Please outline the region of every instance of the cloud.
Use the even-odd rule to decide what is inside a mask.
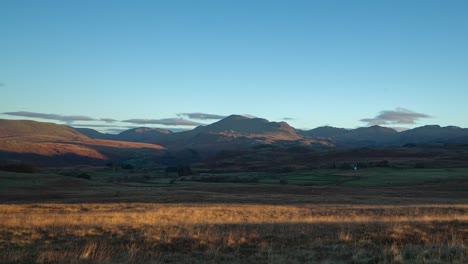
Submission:
[[[110,128],[105,130],[104,129],[104,133],[114,134],[118,134],[124,131],[128,130],[129,129],[121,128]]]
[[[172,126],[192,126],[205,125],[202,123],[196,122],[188,120],[181,118],[167,118],[163,119],[131,119],[121,121],[124,122],[136,124],[154,124]]]
[[[399,107],[394,110],[385,110],[380,112],[376,117],[372,118],[365,118],[360,120],[361,122],[365,122],[369,125],[389,125],[410,124],[415,124],[419,119],[424,118],[432,118],[432,116],[426,114],[420,113],[415,112],[404,108]]]
[[[282,117],[282,120],[287,121],[295,120],[295,118],[288,117],[284,117],[283,119]]]
[[[70,123],[76,121],[96,121],[96,119],[86,116],[75,115],[71,116],[66,116],[54,114],[49,114],[33,112],[20,111],[16,112],[6,112],[2,114],[8,115],[25,117],[36,118],[61,121]]]
[[[72,123],[76,121],[102,121],[108,123],[116,122],[117,120],[106,118],[97,119],[87,116],[75,115],[67,116],[55,114],[49,114],[34,112],[20,111],[16,111],[18,112],[9,112],[1,113],[7,115],[26,117],[31,118],[38,118],[43,119],[60,121],[68,123]]]
[[[254,118],[258,118],[256,116],[248,114],[243,114],[242,116],[246,117],[247,118],[253,119]]]
[[[117,120],[109,118],[101,118],[100,121],[103,121],[107,123],[112,123],[117,121]]]
[[[180,116],[185,116],[189,118],[189,119],[208,120],[217,120],[225,118],[227,116],[213,114],[201,113],[181,113],[177,115]]]
[[[132,128],[129,126],[117,126],[113,125],[99,124],[73,124],[72,127],[85,127],[102,128],[112,128],[117,127],[128,128]]]

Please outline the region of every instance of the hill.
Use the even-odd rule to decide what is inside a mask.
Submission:
[[[141,128],[136,128],[124,131],[119,134],[114,138],[117,140],[135,142],[141,142],[152,143],[156,144],[164,140],[167,135],[172,134],[172,131],[163,129],[156,128],[140,127]]]
[[[300,132],[302,136],[313,138],[327,138],[333,141],[337,146],[346,147],[384,146],[399,146],[407,144],[468,144],[468,129],[454,126],[441,127],[437,125],[428,125],[399,132],[391,128],[378,126],[364,127],[346,130],[348,129],[329,127],[321,127],[314,129]]]
[[[0,141],[9,138],[29,138],[33,137],[50,138],[62,139],[71,140],[83,140],[89,137],[87,137],[76,130],[72,128],[67,126],[50,123],[39,122],[27,120],[4,120],[0,119]]]
[[[114,134],[102,133],[96,130],[89,128],[77,128],[73,127],[73,129],[86,136],[93,139],[101,139],[112,140],[116,140],[116,135]]]
[[[324,126],[320,127],[317,127],[317,128],[306,131],[300,131],[300,134],[307,137],[316,137],[329,138],[333,138],[340,135],[344,134],[349,131],[348,130],[343,128],[339,128],[328,126]]]
[[[409,143],[424,143],[428,144],[433,143],[468,143],[468,129],[452,126],[442,127],[438,125],[429,125],[425,126],[419,127],[413,129],[404,131],[400,133],[400,143],[404,144]]]
[[[243,116],[237,115],[231,115],[219,121],[209,125],[205,126],[200,126],[194,129],[197,131],[207,133],[215,133],[230,132],[242,134],[247,135],[265,135],[275,136],[282,135],[283,139],[288,140],[296,140],[300,138],[295,129],[285,122],[269,122],[268,120],[260,118],[248,118]]]
[[[350,130],[345,133],[335,136],[333,140],[336,140],[337,144],[349,146],[374,146],[393,145],[397,144],[398,134],[396,130],[389,128],[375,125],[370,127],[361,127],[356,129]]]
[[[0,161],[10,161],[14,160],[23,161],[46,165],[83,164],[102,164],[109,161],[116,161],[130,158],[136,155],[158,156],[162,154],[163,147],[153,144],[126,142],[98,139],[92,139],[82,134],[76,130],[68,126],[55,124],[23,120],[0,120]]]
[[[271,122],[265,119],[257,118],[249,118],[238,115],[231,115],[219,121],[209,125],[197,127],[193,130],[170,134],[166,137],[161,139],[160,144],[169,148],[191,148],[210,152],[225,149],[243,149],[262,144],[268,144],[281,145],[288,144],[325,145],[330,143],[317,139],[307,139],[300,135],[295,129],[285,122]]]

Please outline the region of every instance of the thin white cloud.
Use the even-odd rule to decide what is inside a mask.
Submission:
[[[96,121],[96,119],[87,116],[83,116],[77,115],[68,116],[53,114],[49,114],[33,112],[19,111],[17,112],[6,112],[2,114],[8,115],[24,117],[36,118],[52,120],[60,121],[69,123],[77,121]]]
[[[112,123],[117,121],[117,120],[109,118],[102,118],[99,120],[107,123]]]
[[[248,114],[243,114],[242,116],[246,117],[247,118],[253,119],[254,118],[258,118],[256,116]]]
[[[181,113],[177,115],[180,116],[184,116],[190,119],[207,120],[219,120],[225,118],[226,116],[214,114],[200,113]]]
[[[123,120],[122,122],[130,123],[135,124],[155,124],[171,126],[193,126],[204,125],[204,124],[197,122],[192,121],[181,118],[167,118],[163,119],[133,119]]]
[[[78,121],[102,121],[108,123],[112,123],[117,121],[118,120],[108,118],[104,118],[98,119],[87,116],[79,115],[71,115],[67,116],[65,115],[51,114],[34,112],[22,111],[18,111],[14,112],[5,112],[1,114],[7,115],[23,117],[32,118],[37,118],[42,119],[59,121],[68,123],[72,123]]]

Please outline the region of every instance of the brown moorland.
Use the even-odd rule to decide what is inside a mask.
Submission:
[[[2,180],[6,185],[0,187],[0,199],[5,202],[0,207],[0,263],[466,263],[468,256],[468,198],[465,191],[468,186],[466,181],[433,183],[423,183],[419,185],[378,187],[310,186],[267,184],[218,184],[198,183],[152,184],[148,182],[112,182],[96,179],[89,180],[56,174],[25,174],[3,173]],[[97,169],[89,167],[87,171],[91,173]]]

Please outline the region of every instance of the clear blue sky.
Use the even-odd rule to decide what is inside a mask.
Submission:
[[[468,126],[468,1],[374,1],[269,1],[240,0],[222,1],[43,1],[1,0],[0,8],[0,113],[9,113],[21,111],[68,116],[87,116],[95,119],[108,118],[119,120],[139,119],[166,120],[168,127],[176,127],[170,121],[176,118],[203,123],[212,123],[215,119],[192,119],[180,113],[204,113],[216,115],[248,114],[279,122],[288,117],[287,122],[298,128],[310,128],[325,125],[351,128],[370,124],[359,120],[386,118],[385,111],[415,119],[394,119],[376,123],[396,127],[411,127],[428,124]],[[73,124],[124,126],[143,125],[133,122],[74,121]],[[16,115],[0,114],[4,118],[16,119],[27,118]],[[57,122],[50,118],[37,120]],[[145,124],[149,126],[164,127],[158,124]]]

